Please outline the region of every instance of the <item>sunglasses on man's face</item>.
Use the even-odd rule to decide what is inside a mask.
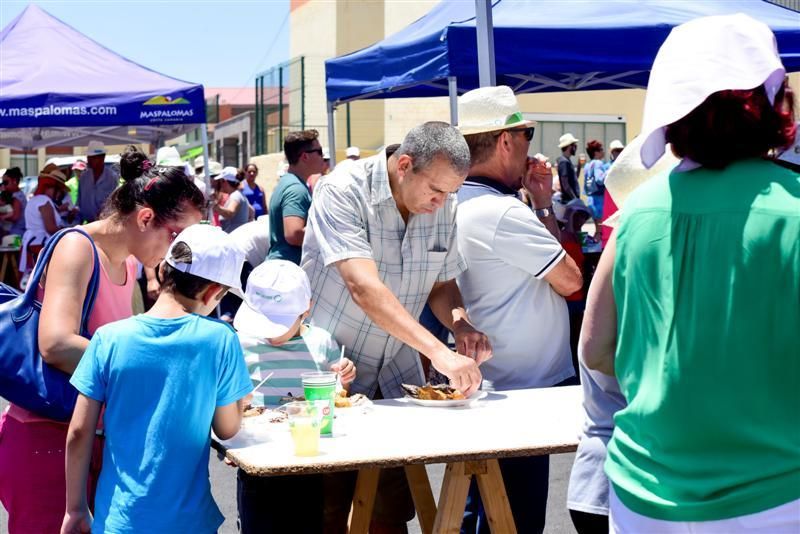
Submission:
[[[323,151],[322,148],[316,148],[314,149],[310,149],[302,151],[305,153],[317,153],[321,156],[323,155]]]
[[[525,135],[526,140],[530,142],[533,138],[535,130],[535,127],[527,127],[525,128],[516,128],[504,130],[510,132],[521,132]]]

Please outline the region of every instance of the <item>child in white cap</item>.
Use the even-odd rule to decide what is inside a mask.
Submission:
[[[340,375],[342,384],[345,388],[355,379],[356,371],[353,362],[344,357],[340,363],[340,349],[331,334],[321,328],[305,324],[311,305],[311,292],[308,277],[298,265],[286,260],[268,260],[253,270],[248,279],[244,302],[235,316],[234,326],[238,331],[251,379],[259,383],[269,372],[275,374],[254,393],[254,402],[269,405],[278,405],[283,397],[296,397],[304,395],[301,374],[313,371],[334,371]],[[256,477],[248,475],[240,469],[238,473],[237,498],[241,534],[260,532],[322,532],[323,477],[319,475],[273,477]]]
[[[101,327],[94,335],[70,382],[80,391],[67,439],[67,506],[62,531],[129,532],[216,532],[224,520],[211,495],[208,468],[211,428],[222,439],[232,438],[240,428],[243,400],[253,388],[234,329],[220,321],[206,317],[229,289],[240,289],[240,272],[245,258],[231,237],[217,227],[200,224],[185,229],[177,236],[160,268],[161,292],[154,306],[146,313]],[[87,501],[87,476],[98,418],[104,403],[105,447],[92,521]]]

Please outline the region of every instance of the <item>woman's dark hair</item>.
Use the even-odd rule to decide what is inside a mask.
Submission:
[[[237,181],[241,183],[244,179],[245,179],[246,175],[245,169],[241,168],[237,169],[236,177]]]
[[[253,167],[258,175],[259,170],[256,164],[254,163],[248,163],[245,167],[245,171],[251,167]]]
[[[737,160],[766,156],[770,150],[786,148],[794,142],[796,134],[793,94],[785,79],[783,84],[776,94],[774,104],[770,104],[763,85],[751,90],[727,90],[713,93],[699,106],[683,118],[668,126],[666,130],[666,141],[671,143],[674,154],[681,158],[687,157],[707,168],[720,169]]]
[[[599,151],[603,151],[604,148],[601,142],[597,140],[592,140],[587,143],[586,147],[586,151],[590,159],[594,159],[594,154]]]
[[[188,273],[179,270],[168,263],[164,261],[161,268],[156,270],[157,276],[161,270],[161,274],[157,277],[162,289],[168,291],[179,294],[190,299],[196,299],[200,293],[206,289],[212,282],[204,278]],[[192,251],[188,244],[184,242],[177,242],[172,248],[170,254],[171,259],[176,263],[192,264]],[[227,291],[227,287],[222,287]],[[221,292],[218,299],[222,294]]]
[[[206,202],[203,195],[191,179],[185,173],[182,167],[167,167],[153,165],[144,153],[132,144],[125,149],[120,160],[120,175],[125,182],[113,192],[106,202],[102,215],[102,219],[111,216],[124,217],[134,212],[137,208],[146,206],[152,209],[155,215],[156,223],[161,224],[175,219],[188,208],[194,208],[201,212]]]
[[[20,167],[11,167],[6,170],[3,177],[13,178],[17,183],[21,181],[23,176]]]

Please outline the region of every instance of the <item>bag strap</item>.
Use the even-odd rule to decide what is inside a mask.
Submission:
[[[24,295],[25,302],[31,306],[35,300],[40,281],[58,243],[66,234],[74,232],[81,234],[90,241],[93,251],[93,272],[87,287],[86,295],[83,305],[81,319],[81,334],[85,334],[86,323],[91,312],[97,295],[99,283],[99,256],[95,245],[91,237],[83,230],[79,228],[66,228],[57,232],[50,238],[38,257],[34,271],[28,282]]]

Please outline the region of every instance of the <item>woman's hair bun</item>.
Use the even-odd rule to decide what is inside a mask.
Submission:
[[[122,152],[120,159],[120,176],[126,181],[131,181],[136,179],[144,174],[146,170],[150,167],[148,157],[139,148],[134,145],[130,145]]]

